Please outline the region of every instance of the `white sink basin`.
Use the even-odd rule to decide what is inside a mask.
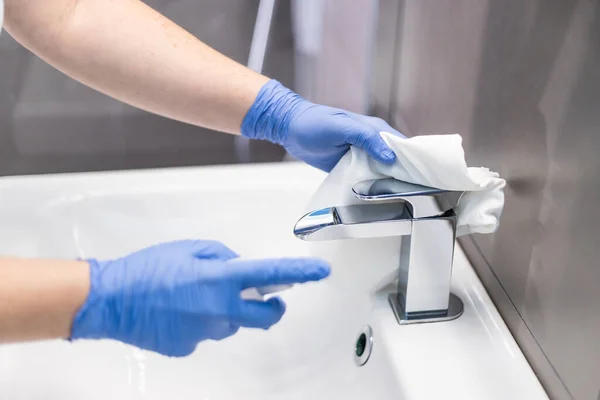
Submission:
[[[395,238],[323,243],[307,243],[293,237],[292,228],[324,175],[304,165],[288,163],[252,166],[197,168],[10,178],[0,179],[0,254],[35,257],[115,257],[161,241],[191,238],[218,239],[245,257],[266,257],[316,255],[328,259],[333,264],[333,275],[324,282],[298,286],[281,293],[289,308],[283,320],[269,331],[243,330],[224,342],[202,342],[192,356],[182,359],[171,359],[111,341],[77,342],[56,341],[0,346],[0,399],[195,399],[199,400],[290,399],[547,399],[539,383],[462,252],[456,249],[453,288],[466,305],[464,315],[452,322],[403,326],[397,324],[386,297],[394,286],[384,284],[393,270],[398,248]],[[356,336],[365,325],[371,325],[374,339],[373,351],[366,365],[358,367],[353,360]]]

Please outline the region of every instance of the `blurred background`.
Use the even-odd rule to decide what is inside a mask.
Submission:
[[[255,38],[269,30],[263,71],[313,101],[383,117],[408,136],[435,133],[461,133],[469,165],[490,167],[507,179],[505,211],[497,234],[464,238],[461,243],[543,385],[553,399],[600,399],[600,245],[600,156],[600,2],[596,0],[276,0],[150,0],[150,4],[223,53],[246,65]],[[63,76],[18,46],[8,35],[0,36],[0,175],[277,161],[286,158],[282,149],[262,142],[251,143],[147,114],[109,99]],[[262,21],[255,31],[257,18]]]
[[[57,71],[17,44],[7,33],[0,35],[0,158],[0,175],[5,175],[193,165],[226,164],[242,161],[280,161],[285,153],[278,147],[265,142],[253,142],[246,153],[237,155],[233,136],[213,132],[143,112],[102,95],[74,81]],[[259,0],[150,0],[146,3],[175,21],[208,44],[242,64],[247,64],[259,5]],[[294,43],[292,35],[290,2],[280,1],[274,11],[271,23],[271,33],[264,65],[264,73],[294,87]]]

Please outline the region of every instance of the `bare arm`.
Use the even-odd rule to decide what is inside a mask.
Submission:
[[[185,122],[226,132],[238,134],[243,119],[260,89],[269,79],[237,63],[214,50],[139,0],[6,0],[6,29],[13,37],[30,50],[63,72],[89,86],[129,104],[154,113]]]
[[[0,258],[0,343],[59,338],[69,338],[71,327],[74,316],[85,300],[89,291],[90,281],[88,262],[69,261],[29,260],[10,258]]]

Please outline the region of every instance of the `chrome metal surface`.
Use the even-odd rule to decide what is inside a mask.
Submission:
[[[364,238],[383,237],[409,235],[412,231],[411,215],[403,204],[357,205],[327,208],[311,212],[300,219],[294,229],[294,233],[298,238],[308,241],[321,241]]]
[[[383,178],[358,182],[353,187],[353,191],[356,196],[364,200],[375,200],[406,197],[413,196],[431,196],[438,193],[447,193],[447,191],[441,189],[429,187],[412,183],[402,181],[391,178]]]
[[[404,299],[404,308],[408,314],[420,314],[424,312],[446,310],[448,306],[454,250],[454,245],[456,237],[456,216],[452,210],[442,217],[421,219],[413,221],[413,230],[410,236],[403,238],[401,246],[398,288],[399,293]]]
[[[413,218],[421,218],[439,215],[456,207],[459,203],[464,192],[443,190],[401,181],[391,178],[386,178],[359,182],[353,186],[353,192],[359,198],[366,201],[380,201],[401,200],[407,203]],[[435,203],[431,201],[432,197],[435,201]]]
[[[441,317],[456,316],[449,312],[450,285],[456,233],[456,215],[451,207],[443,212],[436,206],[435,198],[445,199],[440,203],[458,205],[463,192],[451,192],[398,181],[391,179],[384,179],[361,182],[352,187],[356,197],[365,200],[365,204],[326,208],[309,213],[299,220],[294,229],[294,234],[300,239],[310,241],[327,241],[334,240],[402,236],[398,277],[398,295],[402,300],[402,312],[396,312],[399,322],[409,321],[432,322],[442,321]]]
[[[362,366],[366,364],[369,359],[372,352],[374,342],[373,337],[373,332],[371,327],[368,325],[366,325],[357,336],[354,355],[354,361],[358,366]]]
[[[407,135],[454,132],[462,134],[468,165],[484,165],[500,173],[507,180],[504,211],[497,234],[461,238],[461,243],[475,266],[479,275],[552,399],[597,399],[600,389],[600,298],[599,237],[600,160],[600,2],[587,0],[461,0],[417,1],[379,0],[379,19],[375,57],[374,71],[395,71],[394,77],[379,73],[373,75],[376,91],[373,95],[378,116],[385,118]],[[361,63],[368,55],[348,51]],[[390,34],[396,37],[394,49],[390,50]],[[321,80],[337,79],[337,74],[333,73]]]
[[[402,325],[414,324],[426,322],[441,322],[453,320],[461,316],[464,310],[464,305],[461,299],[457,296],[451,293],[450,292],[449,304],[447,310],[433,311],[429,312],[426,316],[425,320],[421,314],[412,314],[406,311],[403,303],[403,299],[397,294],[390,294],[389,301],[397,321]]]

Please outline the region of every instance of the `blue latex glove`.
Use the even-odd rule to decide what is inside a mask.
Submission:
[[[266,140],[281,145],[292,155],[319,169],[329,172],[352,145],[363,149],[376,160],[386,164],[392,164],[396,157],[380,136],[379,132],[384,131],[405,137],[379,118],[360,115],[340,109],[314,104],[305,100],[275,80],[271,80],[262,87],[255,101],[242,122],[241,131],[244,136],[254,139]]]
[[[218,242],[204,241],[179,241],[151,247],[113,261],[89,261],[91,270],[91,288],[87,300],[74,319],[70,339],[113,339],[170,356],[186,356],[193,352],[198,342],[208,339],[219,340],[235,334],[240,327],[246,327],[267,329],[280,320],[285,311],[285,305],[280,298],[272,298],[267,301],[241,300],[240,293],[243,289],[271,285],[300,283],[319,280],[329,275],[329,266],[323,261],[311,259],[242,260],[232,251]]]

